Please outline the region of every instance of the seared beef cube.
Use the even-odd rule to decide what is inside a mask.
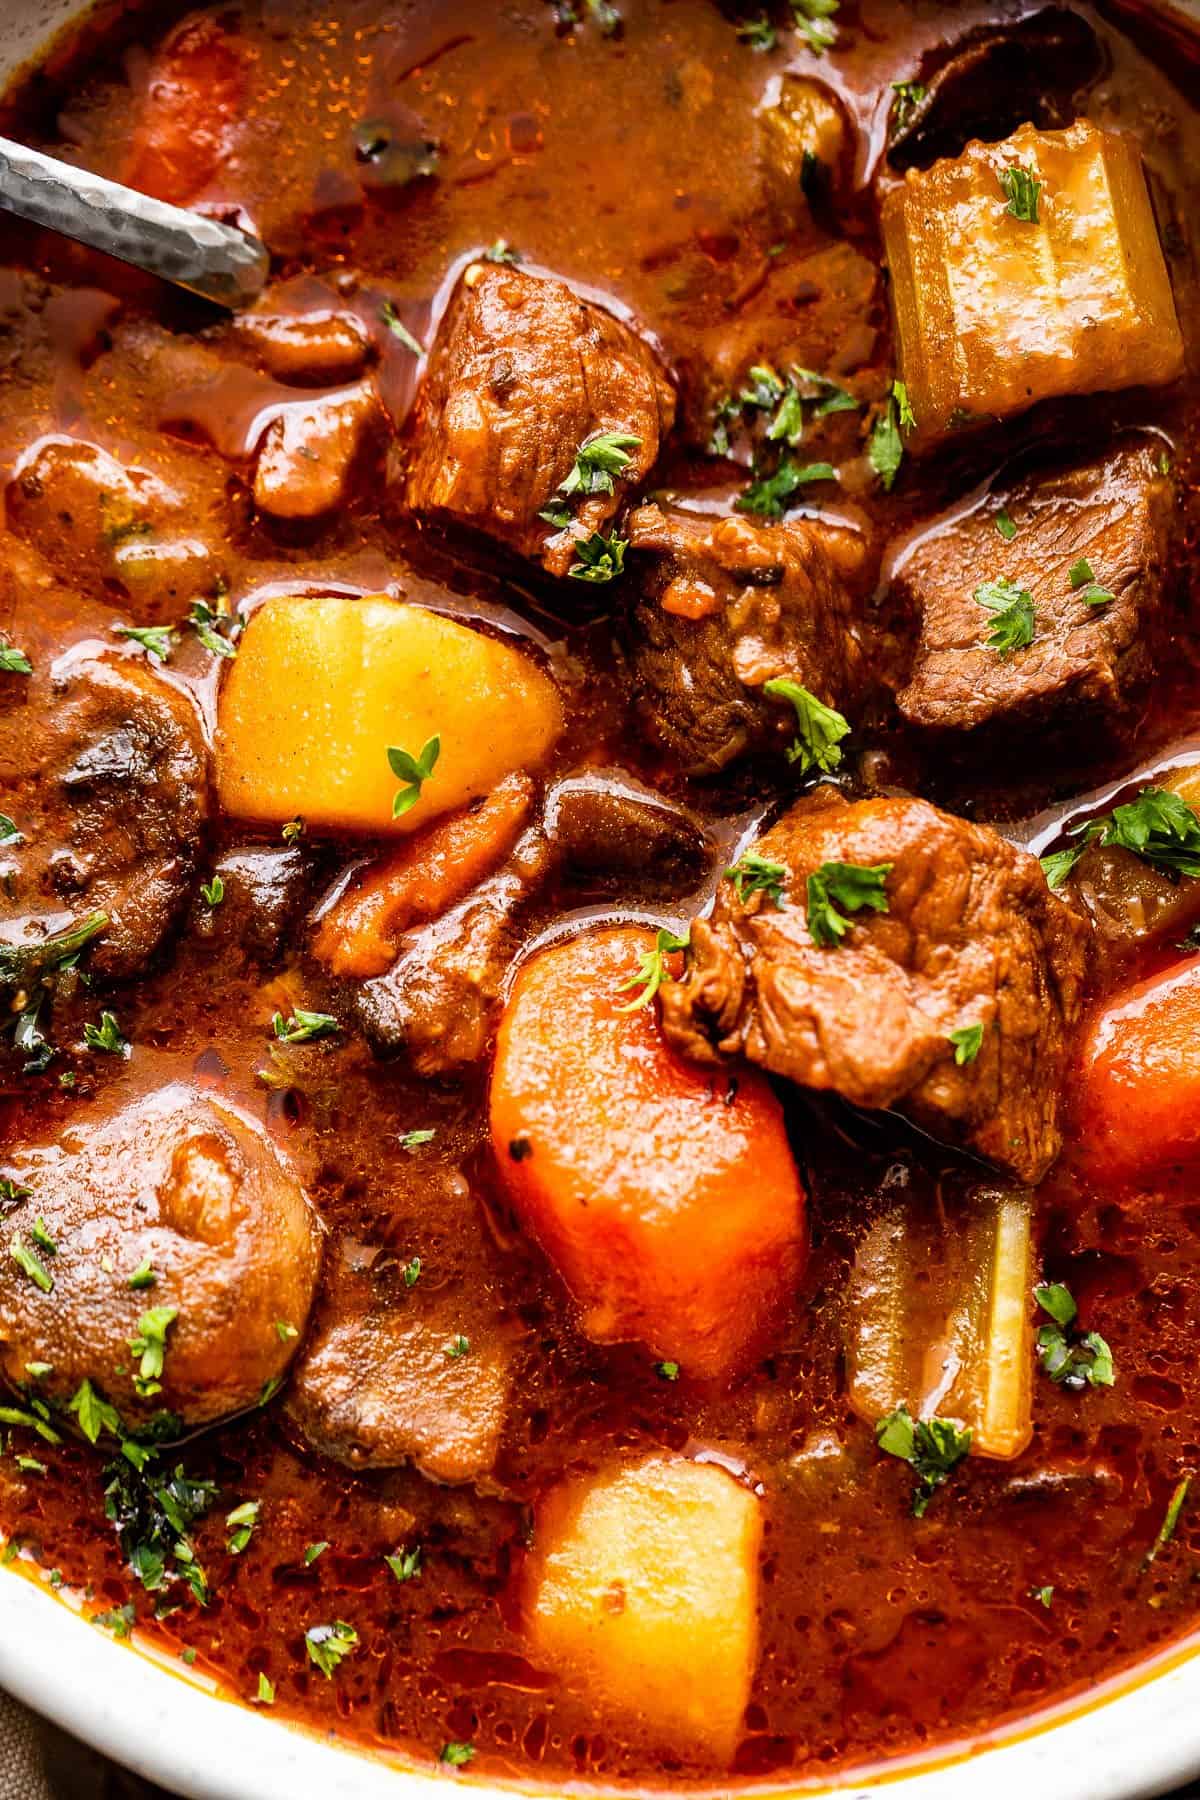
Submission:
[[[887,161],[895,168],[925,167],[940,157],[957,157],[973,138],[991,142],[1007,137],[1027,120],[1042,130],[1069,126],[1080,112],[1074,98],[1100,74],[1104,58],[1095,30],[1079,13],[1054,5],[1021,19],[975,29],[954,47],[948,59],[917,86],[918,98],[902,90],[893,106]]]
[[[1059,1101],[1070,1031],[1079,1017],[1088,929],[1048,888],[1037,860],[994,833],[911,798],[850,802],[829,788],[799,802],[755,847],[765,860],[782,868],[778,906],[768,888],[724,884],[711,919],[692,923],[690,962],[683,981],[661,987],[664,1030],[677,1050],[709,1062],[738,1055],[811,1089],[831,1090],[865,1109],[897,1108],[928,1133],[981,1155],[1024,1183],[1039,1181],[1060,1150]]]
[[[1151,673],[1166,570],[1173,488],[1160,469],[1160,448],[1134,440],[1089,463],[1028,477],[991,493],[977,508],[928,532],[901,567],[894,588],[920,618],[920,636],[908,684],[899,695],[900,709],[913,724],[943,731],[1069,721],[1076,730],[1081,710],[1107,725],[1134,707]],[[982,584],[1001,577],[1033,596],[1033,641],[1004,655],[987,643],[997,616],[974,597]],[[1006,543],[996,521],[1016,529]]]
[[[553,786],[546,798],[545,825],[559,860],[562,879],[576,887],[632,889],[643,893],[684,888],[698,883],[715,853],[712,841],[689,813],[619,770],[594,769],[567,776]]]
[[[916,422],[912,448],[929,448],[970,424],[1013,417],[1044,399],[1172,382],[1184,372],[1184,351],[1172,292],[1136,141],[1078,120],[1065,131],[1041,132],[1026,124],[999,144],[970,143],[960,157],[908,175],[883,203],[882,220],[903,376]]]
[[[862,542],[851,531],[806,520],[777,524],[691,513],[677,507],[646,505],[633,513],[629,525],[631,549],[658,559],[643,576],[644,591],[634,610],[632,658],[639,709],[647,734],[694,773],[713,774],[749,751],[784,751],[795,735],[795,714],[787,702],[763,696],[763,684],[780,677],[792,680],[838,711],[853,705],[863,678],[863,649],[851,599],[851,585],[865,560]]]
[[[630,328],[601,308],[578,298],[565,284],[505,266],[476,264],[466,270],[436,339],[415,412],[414,454],[407,485],[408,504],[415,513],[440,515],[491,534],[561,577],[577,559],[577,541],[608,528],[627,489],[633,490],[647,475],[674,420],[674,392],[652,353]],[[629,462],[592,492],[581,489],[565,499],[558,491],[573,473],[577,453],[587,441],[607,432],[623,435]],[[538,516],[555,505],[567,507],[572,523],[560,528]]]
[[[207,756],[199,718],[188,699],[153,673],[139,656],[96,656],[69,663],[54,685],[53,705],[31,723],[22,778],[6,785],[0,801],[26,839],[12,852],[13,877],[4,916],[24,919],[39,916],[50,930],[62,924],[64,913],[107,911],[110,923],[89,954],[90,968],[109,976],[139,974],[181,913],[195,878],[201,836],[208,809]]]

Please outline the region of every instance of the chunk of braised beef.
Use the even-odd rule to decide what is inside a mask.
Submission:
[[[989,24],[972,32],[952,48],[947,59],[915,85],[920,91],[916,98],[902,94],[893,107],[887,161],[897,170],[926,166],[938,158],[958,156],[969,140],[1001,141],[1026,120],[1041,129],[1058,129],[1070,124],[1079,111],[1078,96],[1098,78],[1104,66],[1104,51],[1090,23],[1077,12],[1062,7],[1048,7],[998,28]]]
[[[109,915],[108,927],[89,952],[90,967],[111,977],[140,973],[182,913],[193,884],[209,805],[207,755],[200,722],[190,701],[132,656],[86,656],[71,661],[53,683],[52,704],[28,724],[23,773],[5,784],[3,805],[18,824],[24,840],[10,853],[13,872],[2,913],[9,919],[43,919],[46,930],[58,927],[66,914],[101,911]]]
[[[579,299],[565,283],[501,265],[474,264],[465,272],[438,333],[414,413],[407,505],[414,513],[445,518],[490,534],[562,577],[576,560],[578,542],[607,529],[627,492],[637,487],[653,466],[676,413],[674,391],[652,351],[628,325],[593,303]],[[564,497],[559,491],[574,471],[577,452],[588,440],[605,433],[622,434],[628,461],[603,481]],[[569,523],[559,525],[541,516],[558,508]]]
[[[637,556],[641,597],[634,603],[629,648],[639,717],[648,736],[696,774],[714,774],[751,752],[784,751],[796,734],[793,707],[762,692],[767,681],[785,678],[807,689],[824,704],[840,711],[854,711],[866,676],[862,631],[852,599],[866,558],[862,540],[848,529],[803,518],[778,524],[689,512],[680,507],[651,504],[638,508],[629,521],[630,546]]]
[[[1108,734],[1135,721],[1164,636],[1164,608],[1175,491],[1158,441],[1136,438],[1084,463],[1040,469],[995,486],[978,505],[925,527],[915,548],[899,565],[892,596],[917,619],[918,641],[908,680],[897,698],[908,722],[937,732],[1014,731],[1050,727],[1078,743],[1088,728]],[[997,625],[995,603],[1023,591],[1033,606],[1027,641],[1004,653],[987,641]],[[983,605],[976,595],[1002,578],[1007,591]]]
[[[682,981],[661,987],[664,1031],[677,1050],[708,1062],[742,1056],[807,1088],[833,1091],[864,1109],[897,1109],[930,1134],[983,1157],[1024,1183],[1039,1181],[1061,1149],[1059,1107],[1070,1031],[1080,1015],[1088,930],[1080,919],[1049,892],[1038,861],[997,834],[914,799],[847,800],[829,788],[798,802],[757,844],[758,854],[781,870],[775,891],[748,888],[743,903],[731,882],[722,886],[712,918],[693,922],[689,964]],[[820,887],[830,865],[849,864],[868,893],[867,903],[843,900],[832,927],[822,928]]]

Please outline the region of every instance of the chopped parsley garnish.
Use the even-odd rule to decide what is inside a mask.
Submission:
[[[444,1354],[448,1359],[457,1360],[468,1354],[470,1350],[470,1341],[466,1336],[459,1334],[444,1346]]]
[[[328,1540],[322,1540],[308,1544],[303,1553],[303,1562],[306,1567],[311,1566],[330,1546]]]
[[[510,245],[507,240],[501,237],[495,240],[483,254],[483,259],[489,263],[512,266],[519,264],[522,260],[520,252]]]
[[[893,105],[893,129],[897,132],[903,131],[907,126],[914,112],[926,98],[927,90],[921,83],[906,81],[892,82],[892,88],[897,97]]]
[[[576,546],[578,560],[569,567],[568,574],[571,578],[595,584],[609,583],[624,572],[624,560],[628,542],[614,534],[607,537],[595,530],[588,538],[578,542]]]
[[[989,647],[996,650],[1002,659],[1033,642],[1035,621],[1032,593],[1005,578],[981,583],[973,595],[977,603],[993,614],[993,621],[986,641]]]
[[[800,488],[816,482],[837,480],[837,471],[827,461],[800,465],[789,455],[785,455],[774,473],[751,483],[734,503],[737,510],[772,519],[782,519],[792,497]]]
[[[1037,170],[1014,166],[1000,171],[999,182],[1007,200],[1006,212],[1017,220],[1033,223],[1039,223],[1039,198],[1043,185],[1037,178]]]
[[[38,1380],[51,1373],[54,1365],[41,1361],[31,1361],[25,1363],[25,1370],[33,1380]]]
[[[725,878],[732,880],[739,902],[745,904],[748,895],[762,891],[777,908],[783,907],[783,885],[790,873],[784,865],[772,862],[754,850],[746,850],[735,864],[725,869]]]
[[[225,1523],[232,1533],[227,1542],[227,1550],[234,1555],[240,1554],[246,1547],[258,1522],[261,1503],[256,1501],[249,1501],[241,1504],[226,1514]]]
[[[891,491],[903,460],[904,450],[902,432],[915,430],[917,422],[909,401],[906,383],[894,378],[884,410],[877,416],[868,441],[867,452],[869,462],[887,493]]]
[[[23,1473],[44,1476],[47,1472],[47,1466],[36,1458],[23,1454],[17,1454],[14,1459],[17,1469]],[[61,1573],[56,1582],[52,1571],[50,1578],[51,1585],[56,1587],[61,1585]]]
[[[387,747],[387,757],[392,773],[405,784],[394,796],[392,818],[401,817],[413,808],[420,797],[424,783],[431,778],[440,755],[440,736],[436,734],[427,740],[417,756],[400,747]]]
[[[637,435],[613,431],[599,434],[585,441],[577,451],[573,468],[557,490],[564,496],[606,494],[615,493],[614,476],[621,476],[632,461],[629,451],[641,445],[642,439]]]
[[[1006,508],[1002,507],[996,515],[994,521],[995,527],[998,533],[1005,542],[1011,542],[1017,534],[1017,527]]]
[[[0,672],[14,673],[26,675],[32,674],[32,666],[24,652],[7,643],[0,643]]]
[[[169,660],[175,641],[175,633],[171,628],[162,626],[140,627],[131,627],[123,625],[114,625],[112,629],[115,635],[137,643],[148,656],[152,656],[163,662]]]
[[[963,1066],[972,1063],[977,1058],[982,1042],[984,1028],[981,1022],[973,1025],[956,1029],[949,1034],[949,1041],[954,1048],[956,1065]]]
[[[273,1014],[272,1027],[276,1039],[289,1044],[303,1043],[333,1035],[341,1029],[339,1023],[333,1015],[297,1008],[286,1020],[280,1011]]]
[[[189,1477],[181,1464],[165,1479],[146,1472],[157,1451],[151,1446],[135,1446],[129,1439],[122,1443],[122,1456],[106,1466],[105,1514],[116,1527],[123,1554],[144,1586],[154,1591],[170,1580],[184,1580],[199,1605],[208,1604],[209,1586],[189,1535],[195,1523],[209,1511],[218,1493],[214,1482]],[[168,1573],[167,1559],[174,1565]]]
[[[285,824],[282,828],[281,834],[283,841],[290,844],[298,841],[305,831],[303,818],[298,817]]]
[[[136,1618],[135,1608],[130,1602],[120,1608],[92,1614],[90,1622],[105,1629],[111,1630],[114,1636],[121,1639],[127,1639],[131,1634]]]
[[[397,313],[391,301],[385,301],[380,309],[380,317],[390,334],[415,355],[419,357],[426,354],[425,347],[407,327]]]
[[[1072,588],[1084,603],[1091,606],[1104,606],[1113,602],[1115,596],[1096,581],[1093,570],[1087,559],[1081,558],[1072,566],[1069,576]]]
[[[147,1289],[156,1284],[157,1276],[148,1257],[143,1260],[127,1279],[127,1286],[132,1289],[139,1290]]]
[[[764,14],[755,19],[740,21],[736,26],[736,35],[752,49],[761,52],[773,50],[777,46],[778,38],[775,28]]]
[[[674,1360],[664,1360],[655,1363],[654,1367],[656,1375],[661,1379],[670,1382],[678,1381],[680,1373],[680,1365]]]
[[[337,1621],[331,1624],[319,1624],[309,1628],[304,1635],[309,1658],[319,1671],[328,1679],[332,1678],[339,1664],[358,1645],[358,1635],[355,1629],[344,1621]]]
[[[221,904],[225,896],[225,889],[222,877],[218,873],[207,883],[201,886],[201,895],[207,907],[214,908]]]
[[[1050,1610],[1055,1589],[1053,1585],[1044,1585],[1029,1590],[1029,1597],[1041,1604],[1045,1609]]]
[[[1087,1386],[1113,1386],[1116,1379],[1111,1351],[1105,1340],[1096,1332],[1080,1333],[1076,1327],[1077,1309],[1073,1296],[1063,1283],[1044,1284],[1035,1289],[1036,1303],[1054,1322],[1038,1329],[1037,1351],[1044,1372],[1055,1384],[1080,1392]]]
[[[815,55],[820,55],[835,44],[838,34],[833,18],[839,9],[840,0],[791,0],[794,27]]]
[[[415,1286],[420,1278],[422,1267],[422,1259],[418,1256],[414,1256],[404,1265],[402,1273],[405,1287],[410,1289]]]
[[[15,823],[8,815],[0,813],[0,847],[16,844],[23,841],[23,835],[17,827]]]
[[[31,1235],[35,1243],[43,1250],[52,1257],[57,1255],[57,1246],[43,1218],[38,1214],[31,1229]]]
[[[1154,1542],[1143,1559],[1142,1568],[1148,1568],[1155,1560],[1160,1552],[1174,1537],[1182,1510],[1189,1492],[1192,1476],[1188,1474],[1181,1478],[1172,1493],[1165,1515]]]
[[[972,1431],[946,1419],[914,1420],[902,1404],[891,1414],[878,1422],[875,1429],[878,1448],[910,1464],[919,1479],[913,1498],[912,1509],[914,1517],[922,1518],[935,1492],[969,1451],[972,1439]]]
[[[775,678],[764,683],[762,691],[765,696],[789,701],[796,711],[798,736],[786,753],[789,763],[799,763],[802,774],[814,768],[826,774],[837,767],[843,758],[839,743],[850,733],[849,723],[841,713],[826,705],[800,684],[785,678]]]
[[[298,1337],[299,1333],[297,1327],[287,1321],[277,1320],[274,1327],[276,1335],[280,1342],[288,1342]]]
[[[140,1359],[134,1378],[134,1389],[141,1398],[151,1397],[161,1391],[161,1376],[163,1372],[167,1332],[178,1316],[177,1307],[155,1307],[147,1310],[139,1319],[136,1334],[128,1343],[133,1356]]]
[[[1064,884],[1090,843],[1124,848],[1171,878],[1200,876],[1200,818],[1193,807],[1170,790],[1151,785],[1143,789],[1133,801],[1117,807],[1107,816],[1070,829],[1077,842],[1040,859],[1049,886],[1055,890]]]
[[[22,944],[0,944],[0,988],[16,991],[30,988],[53,972],[73,965],[86,945],[107,927],[110,918],[106,912],[98,911],[87,916],[77,924],[38,940]],[[35,1015],[41,996],[39,995],[27,1010]],[[34,1047],[28,1038],[17,1043],[19,1048]]]
[[[823,947],[838,947],[852,925],[839,908],[853,914],[865,909],[880,914],[889,911],[884,881],[893,868],[892,863],[868,866],[837,862],[826,862],[807,878],[807,920],[809,932],[814,942]]]
[[[33,1403],[40,1411],[11,1406],[0,1406],[0,1424],[32,1430],[46,1442],[56,1446],[63,1442],[62,1436],[48,1422],[48,1409],[42,1401],[36,1399]],[[25,1365],[29,1368],[37,1366],[49,1369],[50,1365]],[[47,1416],[41,1417],[44,1412]]]
[[[70,1402],[68,1410],[75,1415],[81,1432],[92,1445],[96,1444],[102,1431],[107,1431],[119,1439],[124,1433],[119,1413],[96,1390],[89,1379],[84,1378]]]
[[[710,454],[728,456],[730,448],[729,425],[752,412],[771,414],[765,433],[767,442],[783,443],[793,450],[799,445],[808,422],[840,412],[857,410],[859,403],[853,394],[830,378],[806,368],[794,365],[786,382],[771,366],[763,364],[749,368],[746,383],[738,393],[728,395],[717,407],[709,447]]]
[[[19,1184],[10,1177],[0,1177],[0,1205],[9,1206],[14,1205],[22,1199],[30,1196],[32,1190]]]
[[[643,990],[634,1000],[616,1010],[622,1014],[634,1012],[651,1004],[668,974],[666,962],[667,955],[688,949],[690,939],[690,932],[679,936],[667,928],[661,928],[657,934],[654,948],[643,953],[637,972],[619,986],[618,991],[623,992],[639,988]]]
[[[410,1152],[432,1141],[436,1136],[436,1131],[431,1128],[411,1130],[402,1134],[399,1140],[400,1146],[403,1150]]]
[[[419,1545],[408,1551],[399,1550],[384,1557],[384,1561],[396,1580],[401,1583],[406,1583],[418,1577],[421,1571],[422,1561],[422,1552]]]
[[[237,657],[236,641],[243,628],[241,620],[228,613],[218,611],[208,601],[201,599],[194,602],[189,613],[187,623],[191,625],[202,645],[211,653],[229,660]]]
[[[84,1040],[87,1048],[93,1051],[123,1056],[129,1048],[128,1043],[121,1033],[116,1016],[112,1012],[102,1011],[99,1026],[87,1021],[84,1025]]]
[[[463,1742],[447,1742],[443,1747],[438,1758],[441,1762],[453,1767],[465,1767],[473,1760],[476,1754],[475,1748],[472,1744]]]
[[[275,1700],[275,1687],[266,1674],[260,1671],[257,1678],[257,1688],[251,1704],[273,1705]]]
[[[26,1245],[20,1233],[14,1233],[10,1240],[9,1249],[10,1258],[34,1284],[42,1293],[49,1294],[55,1288],[53,1279],[36,1253]]]

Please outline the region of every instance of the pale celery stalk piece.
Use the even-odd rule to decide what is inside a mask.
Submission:
[[[871,1425],[904,1404],[916,1418],[947,1417],[972,1430],[971,1452],[997,1458],[1016,1457],[1032,1436],[1031,1396],[1034,1359],[1032,1199],[1026,1190],[981,1188],[946,1214],[909,1196],[876,1219],[860,1244],[847,1298],[847,1336],[851,1406]]]
[[[1065,130],[1043,132],[1026,123],[1000,144],[970,143],[960,156],[909,174],[883,201],[882,221],[900,352],[900,371],[917,424],[909,448],[925,449],[974,424],[1014,416],[1046,398],[1168,383],[1183,373],[1184,353],[1169,275],[1159,240],[1136,140],[1078,120]],[[1034,173],[1039,185],[1035,219],[1013,216],[1000,177],[1012,168]]]

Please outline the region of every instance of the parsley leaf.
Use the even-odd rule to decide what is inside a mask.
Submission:
[[[331,1624],[320,1624],[309,1628],[305,1634],[306,1649],[310,1660],[327,1679],[331,1679],[340,1662],[358,1645],[358,1635],[355,1629],[343,1621],[336,1621]]]
[[[1019,648],[1029,645],[1034,639],[1034,609],[1031,592],[1004,578],[980,584],[975,591],[974,599],[995,616],[986,641],[988,646],[996,650],[1003,659]]]
[[[36,1253],[25,1244],[19,1232],[12,1235],[9,1245],[9,1254],[11,1259],[42,1293],[48,1294],[52,1292],[54,1287],[53,1279]]]
[[[917,82],[897,81],[890,84],[897,97],[893,105],[892,125],[894,132],[899,133],[906,128],[914,112],[926,98],[928,88]]]
[[[1017,534],[1017,527],[1006,508],[1002,507],[996,515],[994,521],[995,527],[998,533],[1005,542],[1011,542]]]
[[[815,55],[820,55],[837,41],[838,31],[832,19],[839,9],[840,0],[791,0],[794,27]]]
[[[838,947],[852,924],[837,908],[853,913],[866,909],[878,913],[889,911],[884,882],[893,867],[892,863],[868,866],[837,862],[826,862],[807,878],[807,920],[809,933],[815,943],[824,947]]]
[[[416,1285],[420,1277],[422,1268],[422,1262],[420,1256],[413,1256],[403,1268],[403,1278],[405,1287],[410,1289]]]
[[[1156,1559],[1159,1553],[1174,1537],[1182,1510],[1188,1495],[1192,1478],[1189,1473],[1178,1482],[1172,1494],[1162,1523],[1153,1544],[1143,1559],[1142,1568],[1148,1568]]]
[[[260,1671],[257,1677],[257,1688],[251,1704],[273,1705],[275,1701],[275,1689],[274,1685],[264,1672]]]
[[[619,1014],[631,1013],[651,1004],[668,973],[665,959],[669,954],[687,949],[690,941],[690,932],[679,937],[668,928],[663,928],[658,931],[654,948],[645,952],[642,956],[638,971],[619,986],[618,991],[622,992],[641,987],[643,992],[629,1003],[616,1009]]]
[[[97,1052],[124,1056],[129,1047],[127,1040],[122,1036],[116,1016],[108,1011],[102,1011],[99,1027],[87,1021],[84,1025],[84,1038],[87,1048]]]
[[[914,1494],[912,1508],[914,1518],[923,1516],[935,1492],[971,1448],[972,1431],[946,1419],[914,1420],[903,1405],[878,1422],[875,1429],[878,1448],[910,1464],[918,1478],[919,1484]]]
[[[8,815],[0,813],[0,846],[14,845],[23,841],[23,835],[14,822]]]
[[[217,1495],[215,1482],[189,1477],[180,1464],[168,1478],[155,1478],[145,1470],[156,1453],[153,1447],[139,1446],[126,1439],[122,1445],[123,1455],[105,1467],[105,1516],[116,1526],[122,1551],[144,1586],[153,1589],[163,1584],[168,1556],[174,1564],[171,1578],[185,1580],[198,1604],[205,1605],[209,1597],[208,1584],[189,1535],[194,1524],[209,1511]]]
[[[1052,1381],[1073,1391],[1080,1391],[1087,1386],[1113,1386],[1116,1379],[1111,1351],[1106,1341],[1095,1331],[1080,1333],[1076,1327],[1077,1307],[1069,1289],[1062,1283],[1042,1285],[1034,1291],[1038,1306],[1055,1322],[1039,1328],[1037,1335],[1037,1351],[1044,1372]]]
[[[426,354],[425,347],[408,328],[398,314],[390,301],[385,301],[380,309],[380,317],[390,334],[415,355],[419,357]]]
[[[460,1742],[448,1742],[443,1747],[439,1756],[440,1761],[452,1767],[465,1767],[474,1759],[476,1752],[473,1744]]]
[[[163,1372],[167,1331],[178,1316],[178,1308],[165,1306],[148,1309],[138,1320],[137,1333],[128,1343],[132,1355],[140,1359],[139,1367],[134,1376],[134,1388],[140,1397],[149,1397],[161,1391],[161,1376]]]
[[[444,1347],[444,1354],[448,1359],[457,1360],[468,1354],[470,1349],[470,1341],[466,1336],[459,1334]]]
[[[977,1058],[982,1042],[984,1028],[981,1022],[973,1025],[956,1029],[949,1034],[949,1042],[954,1048],[956,1065],[963,1066],[972,1063]]]
[[[892,383],[884,410],[877,416],[868,441],[867,458],[886,492],[891,492],[904,456],[902,430],[914,430],[917,423],[909,401],[906,384],[896,378]]]
[[[643,439],[637,435],[613,431],[599,434],[585,441],[577,451],[573,468],[557,490],[564,496],[604,494],[615,493],[614,476],[620,476],[632,461],[629,451],[641,445]]]
[[[227,1542],[227,1550],[234,1555],[240,1554],[246,1547],[258,1522],[262,1503],[255,1501],[246,1501],[226,1514],[225,1525],[233,1531]]]
[[[1029,1597],[1035,1600],[1048,1610],[1051,1606],[1055,1589],[1053,1585],[1045,1585],[1029,1590]]]
[[[106,1430],[119,1439],[123,1434],[122,1422],[115,1408],[104,1399],[93,1386],[90,1380],[85,1378],[69,1403],[68,1410],[76,1416],[80,1430],[92,1445],[96,1444],[101,1432]]]
[[[285,1020],[279,1011],[273,1015],[272,1026],[275,1038],[287,1044],[304,1043],[335,1034],[341,1029],[339,1023],[333,1015],[296,1008],[294,1014]]]
[[[654,1363],[655,1372],[660,1379],[673,1383],[678,1381],[680,1374],[680,1365],[674,1360],[665,1360]]]
[[[212,909],[221,904],[225,896],[225,889],[223,879],[220,875],[216,873],[207,884],[202,884],[200,892],[205,904]]]
[[[32,666],[24,652],[7,643],[0,643],[0,672],[14,673],[26,675],[32,674]]]
[[[388,747],[386,754],[392,773],[406,785],[399,789],[393,801],[392,818],[401,817],[413,808],[420,797],[424,783],[431,778],[440,755],[440,736],[435,734],[424,745],[416,758],[408,751],[398,747]]]
[[[229,614],[216,610],[207,600],[201,599],[193,603],[187,619],[203,646],[211,653],[228,660],[237,658],[236,640],[242,632],[242,621]]]
[[[1132,801],[1117,807],[1107,816],[1073,828],[1070,833],[1078,842],[1039,858],[1050,887],[1055,890],[1063,885],[1090,844],[1124,848],[1172,878],[1200,876],[1200,818],[1193,807],[1172,791],[1150,784]]]
[[[778,909],[783,907],[783,885],[789,873],[784,865],[772,862],[753,850],[746,850],[735,864],[725,869],[724,876],[732,880],[739,902],[745,904],[748,895],[763,891]]]
[[[736,26],[736,35],[752,49],[761,52],[773,50],[777,45],[778,39],[776,30],[765,15],[760,15],[757,19],[740,21]]]
[[[422,1552],[419,1545],[408,1551],[399,1550],[389,1555],[385,1555],[384,1561],[398,1583],[405,1583],[416,1578],[420,1575],[422,1563]]]
[[[495,240],[483,254],[483,259],[489,263],[513,266],[520,264],[522,260],[521,253],[509,244],[507,240],[502,237]]]
[[[144,1259],[127,1279],[126,1285],[130,1288],[136,1290],[148,1289],[156,1284],[157,1276],[148,1257]]]
[[[1095,579],[1093,570],[1087,559],[1082,558],[1072,566],[1069,576],[1072,589],[1077,592],[1084,603],[1091,606],[1104,606],[1112,603],[1115,597],[1112,593],[1101,586]]]
[[[571,578],[596,584],[609,583],[624,572],[624,560],[628,542],[614,534],[608,537],[598,532],[592,532],[589,537],[577,544],[578,560],[569,567],[568,574]]]
[[[310,1566],[330,1547],[328,1539],[309,1543],[303,1553],[303,1562],[306,1567]]]
[[[57,1246],[47,1227],[43,1218],[38,1214],[31,1229],[31,1235],[35,1243],[52,1257],[57,1255]]]
[[[156,626],[141,628],[117,624],[112,627],[114,634],[138,644],[148,656],[154,657],[163,662],[170,659],[176,636],[170,627]]]
[[[798,738],[787,751],[788,762],[799,763],[801,774],[815,768],[826,774],[837,767],[843,758],[839,743],[850,733],[849,723],[841,713],[825,704],[800,684],[785,678],[775,678],[764,683],[762,691],[765,696],[790,701],[797,715]]]
[[[1019,166],[1003,169],[999,175],[1000,184],[1007,199],[1006,213],[1022,222],[1039,223],[1039,196],[1044,184],[1038,181],[1036,169],[1026,169]]]
[[[436,1136],[436,1131],[431,1128],[411,1130],[402,1134],[399,1139],[400,1146],[404,1151],[410,1152],[432,1141]]]
[[[837,471],[827,462],[799,465],[791,455],[785,455],[773,475],[754,481],[734,503],[737,510],[773,519],[782,518],[792,497],[800,488],[816,482],[837,480]]]

